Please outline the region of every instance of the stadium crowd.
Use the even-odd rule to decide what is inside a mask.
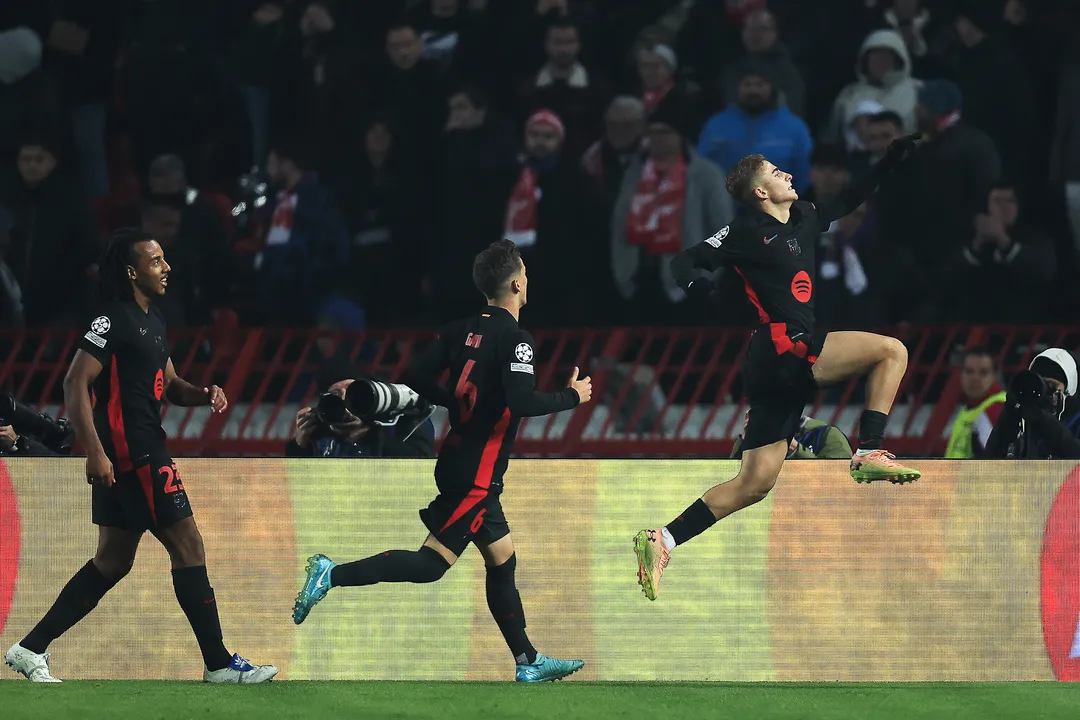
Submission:
[[[757,151],[791,172],[803,197],[825,201],[874,164],[893,137],[921,130],[927,139],[921,161],[821,237],[818,314],[825,326],[868,327],[920,321],[1047,322],[1075,319],[1080,227],[1080,5],[1052,0],[822,0],[811,11],[799,0],[422,0],[391,2],[203,0],[58,0],[48,3],[5,3],[0,13],[0,320],[4,327],[82,324],[103,236],[119,225],[140,224],[159,239],[173,268],[167,311],[171,326],[241,323],[332,327],[427,326],[466,311],[480,300],[469,284],[469,263],[477,251],[502,235],[516,240],[537,282],[527,315],[530,326],[747,323],[738,277],[724,277],[715,313],[689,307],[667,271],[670,255],[725,225],[735,211],[722,177],[739,157]]]

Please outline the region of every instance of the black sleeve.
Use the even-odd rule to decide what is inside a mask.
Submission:
[[[1019,404],[1010,396],[1006,401],[988,439],[983,456],[987,459],[1006,459],[1008,451],[1008,446],[1017,440],[1020,430],[1020,422],[1022,418]]]
[[[1055,458],[1072,459],[1080,459],[1080,443],[1058,419],[1031,403],[1022,403],[1020,409],[1026,424],[1044,441],[1051,456]]]
[[[401,381],[432,403],[444,407],[449,407],[455,402],[452,393],[440,383],[441,374],[449,365],[449,357],[445,339],[446,331],[442,331],[433,344],[418,355],[413,358]]]
[[[702,274],[697,271],[713,272],[722,267],[732,265],[743,256],[734,245],[735,234],[731,225],[727,225],[712,236],[697,244],[680,252],[672,259],[671,266],[672,275],[677,284],[685,289]]]
[[[538,392],[535,388],[535,379],[533,339],[529,333],[520,329],[510,336],[511,343],[506,347],[500,349],[503,383],[506,395],[507,406],[512,414],[521,417],[535,417],[568,410],[578,405],[579,397],[573,389],[567,388],[554,392]]]
[[[24,435],[19,435],[17,443],[18,450],[17,455],[27,457],[59,457],[59,455],[47,446],[35,439]]]
[[[820,207],[810,204],[817,211],[819,227],[824,233],[835,220],[844,217],[853,212],[869,199],[893,168],[884,159],[871,167],[870,171],[857,180],[850,183],[837,199]]]
[[[76,344],[77,349],[82,350],[93,357],[104,366],[108,364],[110,359],[120,346],[128,342],[126,316],[122,308],[112,305],[108,305],[99,309],[94,319],[90,322],[84,335],[79,338]]]

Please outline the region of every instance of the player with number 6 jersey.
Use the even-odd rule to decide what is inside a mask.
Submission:
[[[487,567],[486,594],[489,608],[515,660],[517,682],[557,681],[583,667],[581,660],[557,660],[537,652],[527,636],[521,600],[515,582],[516,555],[500,499],[504,475],[522,417],[533,417],[568,410],[591,399],[591,379],[579,379],[576,367],[565,389],[544,393],[535,390],[535,352],[532,336],[518,326],[518,313],[527,301],[527,271],[513,242],[504,239],[477,255],[472,273],[475,284],[488,300],[488,305],[475,314],[444,327],[434,345],[411,366],[404,381],[420,394],[449,411],[450,429],[440,449],[434,473],[439,495],[419,514],[429,534],[418,551],[394,550],[340,566],[324,555],[315,555],[308,561],[307,578],[294,604],[294,623],[301,624],[332,587],[373,585],[382,582],[428,583],[440,579],[472,542],[483,556]],[[448,385],[439,380],[448,371]]]
[[[100,265],[102,305],[81,339],[64,382],[65,402],[79,442],[87,451],[86,476],[92,487],[92,522],[100,527],[97,554],[70,579],[49,611],[30,633],[6,652],[5,663],[34,682],[59,682],[50,672],[48,645],[85,617],[131,569],[142,534],[148,529],[169,551],[175,595],[194,632],[203,657],[205,682],[253,684],[271,680],[279,670],[273,665],[253,665],[239,655],[229,653],[224,646],[215,596],[206,571],[203,543],[177,466],[167,452],[161,420],[161,398],[181,406],[209,406],[212,412],[222,412],[228,407],[224,392],[218,386],[198,387],[178,377],[171,361],[164,317],[153,301],[165,294],[171,269],[160,246],[151,235],[132,229],[121,229],[111,238]]]

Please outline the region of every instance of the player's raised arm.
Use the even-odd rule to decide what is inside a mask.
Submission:
[[[712,290],[713,284],[709,273],[733,262],[736,258],[734,247],[730,244],[725,244],[731,229],[731,225],[726,225],[717,232],[699,243],[678,253],[671,261],[671,272],[676,283],[690,295],[706,295]]]
[[[832,222],[853,212],[864,203],[877,189],[886,176],[893,172],[903,161],[917,150],[920,134],[916,133],[893,141],[882,159],[877,162],[866,175],[851,184],[840,195],[835,202],[818,208],[819,226],[824,232]]]
[[[521,331],[508,357],[503,360],[503,382],[506,394],[507,406],[512,414],[521,417],[536,417],[567,410],[591,400],[591,378],[578,379],[578,371],[576,367],[566,388],[555,392],[537,392],[535,387],[534,351],[531,337],[527,332]]]
[[[445,333],[441,331],[434,343],[412,359],[402,379],[403,383],[411,388],[418,394],[433,404],[448,408],[455,402],[451,392],[439,382],[442,373],[449,365],[448,351],[444,338]]]

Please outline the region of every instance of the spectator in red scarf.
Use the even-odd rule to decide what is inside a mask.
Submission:
[[[711,235],[730,222],[734,214],[732,201],[724,187],[724,171],[715,164],[699,156],[687,142],[690,114],[680,91],[667,93],[649,118],[646,137],[647,151],[627,168],[612,218],[611,247],[611,266],[618,293],[626,303],[627,319],[634,324],[657,324],[698,319],[696,313],[675,310],[686,298],[671,276],[670,263],[673,255]]]
[[[585,173],[575,156],[564,154],[565,128],[560,116],[545,108],[533,114],[526,122],[519,176],[508,199],[504,237],[515,242],[531,274],[546,278],[548,291],[530,294],[529,311],[530,323],[536,326],[572,326],[596,321],[603,302],[610,302],[611,292],[586,274],[602,263],[606,252],[604,218],[595,184]]]

